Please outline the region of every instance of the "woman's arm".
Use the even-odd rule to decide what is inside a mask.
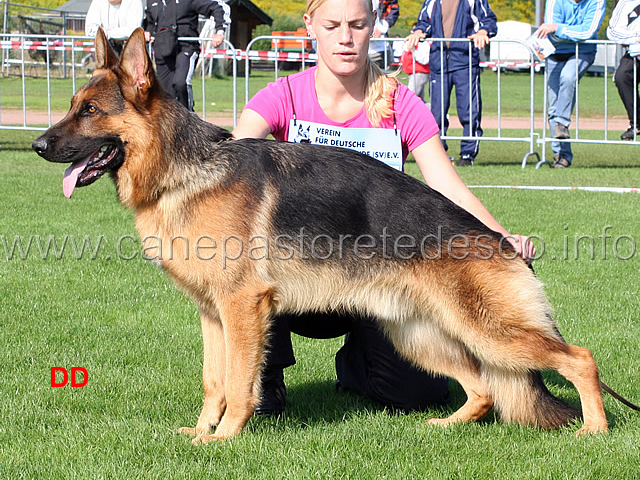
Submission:
[[[480,201],[470,190],[458,175],[453,166],[442,145],[439,135],[435,135],[412,151],[417,164],[427,184],[476,217],[491,229],[505,236],[525,260],[531,259],[535,254],[535,247],[528,237],[519,235],[512,235],[497,221]]]
[[[237,139],[244,138],[266,138],[271,132],[271,128],[265,119],[258,113],[250,109],[244,109],[240,117],[236,126],[232,132],[233,137]]]

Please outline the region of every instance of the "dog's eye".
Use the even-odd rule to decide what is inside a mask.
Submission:
[[[82,113],[85,115],[95,115],[95,114],[100,112],[97,107],[93,104],[91,103],[87,103],[84,107],[84,109]]]

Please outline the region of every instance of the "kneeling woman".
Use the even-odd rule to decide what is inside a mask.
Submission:
[[[500,225],[460,179],[442,146],[436,121],[424,103],[406,87],[383,73],[367,56],[375,16],[370,0],[308,0],[304,20],[309,36],[317,41],[318,66],[276,81],[256,94],[246,106],[233,133],[236,138],[264,138],[271,134],[276,140],[332,144],[361,150],[400,169],[409,152],[413,155],[427,184],[470,212],[490,228],[504,235],[526,260],[535,254],[534,247],[527,237],[511,235]],[[362,394],[384,405],[404,410],[420,409],[447,402],[448,396],[448,379],[434,377],[417,369],[400,357],[373,321],[367,318],[333,314],[310,316],[283,315],[274,319],[270,347],[262,379],[262,395],[256,414],[277,414],[284,409],[286,392],[282,370],[295,363],[290,332],[313,338],[330,338],[347,334],[345,343],[336,356],[336,367],[339,386]]]

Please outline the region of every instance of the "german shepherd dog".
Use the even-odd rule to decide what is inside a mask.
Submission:
[[[121,204],[135,211],[136,227],[145,247],[158,249],[157,259],[174,281],[195,300],[200,310],[204,347],[203,375],[204,405],[195,428],[181,428],[180,432],[192,435],[195,443],[227,439],[239,434],[253,413],[260,394],[260,379],[272,316],[284,313],[352,311],[374,317],[400,354],[422,369],[458,380],[467,395],[465,404],[447,418],[428,421],[443,426],[480,419],[495,406],[503,421],[552,428],[568,424],[582,414],[551,395],[542,382],[541,370],[554,369],[576,386],[581,399],[583,423],[577,434],[608,431],[597,367],[590,350],[567,344],[556,329],[541,283],[505,239],[458,206],[419,181],[365,155],[338,148],[255,139],[234,140],[228,131],[200,120],[162,92],[145,47],[142,29],[135,30],[118,59],[101,29],[94,42],[98,67],[89,82],[74,95],[68,115],[32,143],[36,152],[50,162],[71,163],[63,182],[66,195],[108,173],[113,177]],[[166,249],[178,240],[180,245],[168,255]]]

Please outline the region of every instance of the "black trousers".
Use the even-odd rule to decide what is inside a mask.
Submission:
[[[109,42],[111,46],[118,55],[121,55],[124,45],[125,41],[119,40],[110,39]]]
[[[635,60],[627,52],[621,59],[614,76],[614,80],[620,97],[627,112],[630,124],[637,128],[640,123],[640,98],[638,94],[638,85],[640,82],[640,62]],[[635,113],[636,123],[634,126],[634,100],[635,102]],[[634,83],[634,68],[636,72],[636,78]]]
[[[191,82],[199,54],[199,46],[192,43],[184,42],[178,42],[175,55],[170,57],[162,57],[156,56],[155,60],[156,64],[156,74],[163,88],[169,95],[177,100],[189,110],[193,111],[194,104],[192,87]]]
[[[266,370],[285,368],[295,363],[290,332],[311,338],[333,338],[347,334],[346,341],[336,355],[336,369],[338,379],[343,387],[363,395],[386,406],[403,410],[418,410],[445,403],[449,400],[448,378],[435,377],[417,368],[399,356],[393,346],[380,329],[375,321],[370,318],[336,314],[309,314],[307,315],[283,315],[275,317],[271,328],[270,347],[266,361]]]

